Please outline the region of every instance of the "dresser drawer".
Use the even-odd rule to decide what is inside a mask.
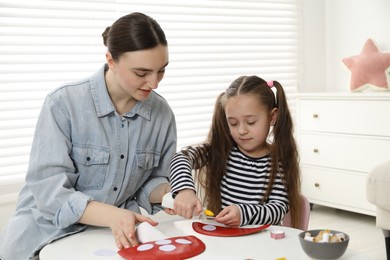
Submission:
[[[354,171],[367,173],[369,171],[376,165],[390,158],[390,138],[381,138],[352,135],[323,134],[309,133],[301,133],[299,136],[299,151],[302,164],[306,164]]]
[[[308,198],[311,203],[326,205],[353,211],[360,212],[366,214],[375,215],[375,206],[369,203],[366,198],[366,194],[365,190],[366,186],[366,175],[357,173],[340,171],[313,167],[301,167],[302,175],[302,193]]]
[[[370,100],[329,100],[323,100],[301,100],[299,104],[299,126],[301,131],[319,131],[335,133],[344,133],[369,135],[390,136],[390,120],[388,119],[390,115],[390,101],[386,100],[378,100],[374,101]]]

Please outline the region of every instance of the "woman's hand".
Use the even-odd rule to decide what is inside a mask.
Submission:
[[[139,242],[136,237],[135,232],[135,227],[137,223],[143,222],[147,222],[153,226],[156,226],[158,223],[145,216],[125,209],[117,208],[117,211],[112,215],[112,219],[110,222],[110,227],[114,236],[118,249],[127,248],[137,245]]]
[[[235,205],[229,205],[229,206],[225,208],[216,216],[214,220],[227,226],[232,227],[239,227],[241,223],[240,214],[240,209]]]
[[[179,191],[175,198],[174,203],[174,212],[178,215],[185,218],[190,219],[195,215],[199,215],[202,211],[203,207],[202,208],[202,204],[196,195],[195,191],[190,189],[187,189]]]
[[[114,236],[118,249],[127,248],[137,245],[138,241],[135,235],[135,228],[137,223],[143,222],[147,222],[153,226],[156,226],[158,223],[143,215],[133,212],[129,210],[116,207],[115,206],[96,201],[90,201],[87,206],[82,216],[79,220],[79,223],[84,224],[96,226],[106,227],[110,228]]]
[[[153,204],[157,203],[161,203],[162,201],[163,196],[167,193],[171,191],[170,185],[168,183],[164,183],[159,185],[151,192],[149,200],[151,201],[149,202]]]

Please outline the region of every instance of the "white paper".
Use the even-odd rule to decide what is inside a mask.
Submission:
[[[172,193],[170,192],[168,193],[167,193],[163,196],[162,201],[162,207],[172,209],[174,209],[174,200],[172,196]]]
[[[161,240],[167,239],[167,236],[166,236],[158,230],[158,229],[147,222],[142,222],[144,223],[139,224],[136,230],[136,234],[137,238],[140,243],[144,243],[152,241]]]

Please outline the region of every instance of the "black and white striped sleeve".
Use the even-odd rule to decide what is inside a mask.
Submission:
[[[282,184],[280,179],[277,179],[269,198],[266,203],[262,205],[258,204],[236,204],[240,208],[241,214],[241,226],[246,225],[265,225],[263,224],[279,225],[281,222],[285,214],[287,213],[289,205],[288,200],[288,196],[283,184]]]
[[[192,163],[191,159],[182,153],[178,151],[172,159],[170,165],[170,179],[171,191],[174,198],[180,190],[187,189],[191,189],[195,191],[195,187],[194,182],[192,176]]]

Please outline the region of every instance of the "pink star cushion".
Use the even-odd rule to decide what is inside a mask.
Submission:
[[[390,53],[379,52],[379,50],[371,39],[368,39],[364,46],[360,55],[349,57],[342,60],[351,72],[350,89],[352,91],[360,91],[368,87],[380,90],[389,90],[390,82]]]

